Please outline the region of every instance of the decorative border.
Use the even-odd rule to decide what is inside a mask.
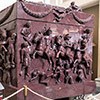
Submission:
[[[55,18],[55,21],[58,22],[68,14],[72,14],[73,17],[75,21],[79,23],[80,24],[84,24],[88,22],[92,19],[92,15],[87,18],[83,19],[78,17],[75,13],[76,12],[81,9],[77,8],[79,9],[74,9],[70,8],[70,7],[65,9],[61,12],[60,13],[59,9],[57,9],[51,8],[50,10],[43,12],[34,12],[28,8],[26,6],[24,2],[22,1],[20,1],[21,4],[24,11],[24,12],[33,17],[37,18],[41,18],[45,17],[51,13],[52,10],[53,12],[53,14]],[[68,11],[67,12],[67,10],[68,10]]]

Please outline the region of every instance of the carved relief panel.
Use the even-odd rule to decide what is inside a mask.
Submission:
[[[18,65],[19,65],[17,74],[19,78],[18,82],[20,87],[22,83],[24,83],[29,85],[32,89],[43,95],[47,97],[50,97],[54,99],[67,97],[84,94],[94,90],[95,89],[85,84],[89,84],[93,85],[94,83],[89,81],[91,81],[92,69],[92,48],[93,20],[93,16],[91,15],[86,16],[78,6],[76,6],[74,2],[72,2],[69,8],[63,9],[65,8],[52,7],[46,8],[45,12],[41,10],[37,12],[30,10],[33,9],[23,2],[20,2],[21,4],[23,15],[31,17],[35,20],[29,20],[26,18],[27,20],[18,20],[18,40],[20,40],[18,43],[18,49],[19,47],[18,56],[19,60],[18,61]],[[85,85],[88,89],[88,91],[83,91],[83,88],[85,88]],[[69,88],[74,91],[71,92],[71,93],[66,90]],[[81,87],[79,92],[77,88]],[[39,8],[44,9],[42,6]],[[36,7],[33,8],[38,10]],[[57,92],[59,89],[59,93]],[[21,15],[19,18],[20,19]]]
[[[1,34],[0,43],[0,51],[1,49],[0,58],[0,66],[1,64],[0,71],[1,76],[0,79],[1,81],[10,84],[8,85],[13,85],[12,82],[13,77],[11,73],[13,69],[16,69],[17,75],[16,77],[17,87],[20,88],[25,84],[33,90],[39,93],[44,96],[54,99],[80,95],[89,93],[93,92],[95,88],[95,84],[94,83],[91,79],[92,71],[92,44],[93,24],[94,16],[92,15],[86,14],[81,11],[83,10],[74,4],[76,3],[72,2],[71,4],[67,9],[48,5],[31,3],[32,2],[26,2],[22,0],[21,0],[17,2],[17,7],[18,13],[17,11],[16,28],[15,26],[16,30],[17,33],[10,31],[4,30],[0,30],[0,36]],[[22,100],[23,98],[21,92],[18,96],[18,100]],[[34,100],[42,100],[42,99],[36,96],[34,96]],[[33,96],[30,92],[29,95],[28,99],[30,100]]]
[[[61,25],[57,25],[55,26],[57,27],[51,27],[55,25],[49,25],[42,23],[45,25],[42,27],[40,26],[41,29],[39,31],[35,30],[36,32],[35,33],[31,31],[31,26],[29,26],[33,23],[29,21],[27,22],[26,22],[22,29],[21,28],[20,34],[22,41],[22,42],[20,45],[20,58],[21,70],[19,74],[21,77],[23,72],[24,76],[24,79],[26,79],[26,77],[30,77],[29,80],[29,81],[33,80],[34,82],[34,79],[39,77],[39,74],[46,74],[46,79],[50,78],[56,81],[55,82],[55,83],[59,83],[61,79],[62,81],[60,82],[66,83],[67,79],[67,77],[69,77],[68,82],[70,79],[71,83],[69,84],[72,84],[76,82],[81,82],[85,79],[89,80],[92,72],[91,68],[92,60],[91,58],[92,54],[92,38],[89,38],[93,35],[91,35],[92,30],[91,28],[87,28],[81,27],[81,33],[80,31],[80,27],[70,26],[68,30],[66,25],[65,24],[62,28],[64,29],[60,30],[57,28],[59,27],[60,29]],[[33,64],[34,62],[34,60],[38,60],[40,63],[41,64],[37,67],[32,66],[31,63]],[[49,76],[45,73],[49,73],[50,72]],[[37,23],[34,22],[37,27]],[[60,32],[58,31],[62,31],[62,33],[58,33]],[[57,32],[54,32],[54,28],[55,30]],[[73,75],[68,75],[71,73]],[[74,74],[76,76],[73,78]],[[31,72],[28,70],[31,69]],[[36,74],[36,76],[33,75]]]
[[[16,67],[15,62],[15,57],[14,59],[15,55],[15,49],[16,37],[16,33],[15,33],[11,31],[9,31],[5,29],[1,28],[0,31],[0,66],[1,64],[0,69],[0,81],[6,84],[12,85],[16,86],[17,85],[13,82],[13,78],[17,76],[13,76],[13,71],[15,68]]]

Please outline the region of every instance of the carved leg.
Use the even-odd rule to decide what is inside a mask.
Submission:
[[[84,69],[83,68],[83,73],[85,78],[87,79],[86,73]]]
[[[0,69],[0,81],[3,82],[3,71],[4,70]]]
[[[45,63],[44,58],[43,60],[40,56],[39,59],[42,64],[42,67],[43,69],[45,64],[44,61]]]
[[[7,54],[6,59],[7,63],[10,63],[10,54]]]
[[[28,66],[26,66],[24,70],[24,78],[25,80],[27,75],[29,78],[28,70]]]
[[[14,64],[15,64],[14,61],[14,53],[12,53],[11,56],[11,63]]]
[[[11,79],[10,72],[7,70],[5,70],[3,76],[3,82],[5,83],[9,83],[7,84],[11,85]]]
[[[21,77],[22,75],[24,70],[24,66],[22,64],[21,69],[21,70],[19,74]]]
[[[60,78],[60,73],[57,73],[55,77],[54,76],[55,80],[55,82],[57,85],[60,81],[61,83]]]
[[[7,82],[10,86],[11,84],[11,75],[9,71],[7,73]]]
[[[54,59],[51,57],[50,56],[51,64],[52,66],[50,67],[54,68],[55,64],[54,63]]]
[[[5,70],[3,70],[3,82],[6,83],[6,79],[7,75]]]

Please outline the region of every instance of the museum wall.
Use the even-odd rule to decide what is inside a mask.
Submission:
[[[93,41],[95,45],[94,47],[93,45],[93,79],[97,77],[98,73],[98,32],[99,28],[98,30],[99,26],[98,27],[99,23],[99,5],[95,5],[95,6],[87,8],[86,7],[83,11],[87,13],[94,14],[95,15],[94,26],[95,26],[94,29],[93,37]]]

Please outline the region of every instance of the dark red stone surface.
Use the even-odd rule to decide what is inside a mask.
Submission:
[[[30,25],[31,34],[34,35],[34,34],[39,32],[39,31],[43,30],[44,26],[50,27],[53,33],[59,34],[63,34],[65,31],[66,35],[68,32],[73,38],[73,40],[77,40],[78,39],[80,35],[78,34],[82,34],[82,30],[87,28],[88,29],[92,30],[91,32],[90,41],[89,46],[90,44],[90,49],[86,51],[91,58],[92,60],[92,36],[94,24],[94,16],[83,12],[77,11],[73,12],[81,19],[86,19],[91,16],[91,19],[87,22],[83,24],[78,23],[73,17],[72,13],[66,14],[59,22],[55,22],[54,20],[54,16],[55,17],[52,10],[51,13],[46,16],[42,18],[36,18],[29,15],[24,11],[22,7],[20,2],[17,2],[16,5],[16,14],[15,23],[10,23],[12,24],[10,25],[16,25],[14,29],[14,30],[17,34],[16,44],[15,50],[16,52],[15,57],[16,67],[16,71],[17,75],[15,75],[15,82],[13,82],[14,86],[17,86],[18,89],[22,88],[24,84],[25,85],[26,85],[34,91],[41,94],[42,95],[52,99],[56,99],[60,98],[71,97],[80,95],[84,94],[88,94],[94,91],[95,91],[95,85],[94,81],[91,80],[91,74],[87,75],[87,79],[83,78],[83,81],[80,83],[75,82],[76,74],[75,74],[71,72],[70,74],[73,76],[74,82],[73,84],[64,84],[63,81],[63,76],[61,79],[62,82],[57,84],[55,83],[54,79],[50,78],[49,78],[44,81],[48,82],[48,86],[44,86],[43,84],[39,84],[37,80],[34,80],[30,82],[28,76],[25,81],[23,74],[22,76],[19,75],[21,68],[20,59],[20,55],[21,43],[26,42],[23,40],[23,36],[21,35],[21,31],[23,27],[23,25],[25,25],[27,21],[31,21],[31,27]],[[29,74],[33,69],[37,69],[41,71],[42,73],[43,71],[48,75],[50,75],[51,72],[47,71],[47,69],[49,65],[47,61],[45,61],[45,64],[43,69],[42,70],[42,65],[39,59],[30,59],[30,61]],[[42,12],[40,13],[47,11],[52,8],[52,9],[55,8],[54,7],[50,5],[39,4],[28,2],[23,3],[32,11],[35,12]],[[28,95],[27,100],[45,100],[35,95],[30,92],[28,92]],[[18,94],[17,99],[19,100],[23,100],[23,94],[22,92]],[[11,24],[6,24],[6,25],[3,25],[3,27],[7,27],[7,25],[9,25]],[[63,8],[55,7],[58,9],[65,9]],[[90,66],[91,68],[93,67],[91,66]],[[12,19],[11,17],[10,20]]]

